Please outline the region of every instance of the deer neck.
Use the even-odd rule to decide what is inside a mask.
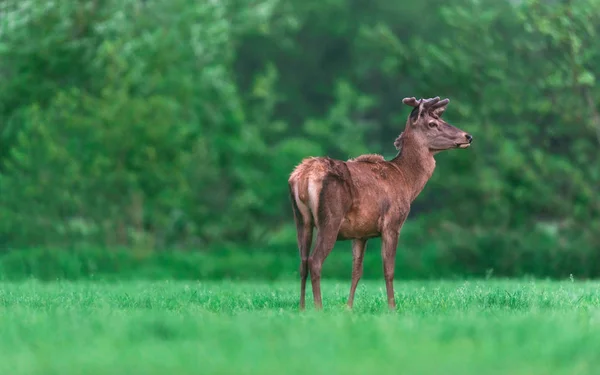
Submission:
[[[415,139],[407,135],[402,138],[400,151],[398,155],[390,161],[397,166],[404,177],[410,194],[410,202],[414,201],[424,187],[427,182],[431,177],[435,169],[436,163],[432,153],[426,146],[422,145]]]

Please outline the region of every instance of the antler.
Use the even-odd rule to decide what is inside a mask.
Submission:
[[[413,107],[417,107],[422,104],[424,109],[429,110],[434,110],[448,105],[449,99],[440,100],[440,96],[432,98],[426,99],[421,99],[417,100],[415,97],[405,98],[403,99],[403,103]]]
[[[437,97],[433,97],[435,98],[430,98],[425,100],[423,104],[423,109],[428,109],[433,105],[439,102],[441,98]]]
[[[416,98],[414,97],[407,98],[409,97],[403,99],[403,103],[410,106],[414,107],[418,107],[421,103],[423,100],[424,99],[416,100]]]
[[[436,103],[430,105],[430,110],[435,110],[448,105],[449,101],[449,99],[447,98],[442,100],[441,100]],[[439,98],[438,99],[439,101]]]

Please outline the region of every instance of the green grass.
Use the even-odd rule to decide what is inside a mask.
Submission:
[[[600,283],[530,281],[396,282],[398,312],[387,313],[383,281],[362,282],[359,286],[353,312],[344,309],[350,282],[323,282],[324,312],[312,312],[312,293],[308,292],[309,310],[304,313],[297,312],[298,282],[244,283],[140,282],[115,284],[94,282],[58,283],[0,283],[0,374],[30,374],[145,374],[366,374],[371,372],[379,374],[593,374],[600,368]]]

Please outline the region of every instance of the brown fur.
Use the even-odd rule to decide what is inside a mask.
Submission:
[[[380,155],[376,154],[364,154],[366,155],[361,155],[353,159],[349,159],[349,161],[361,161],[373,163],[377,163],[380,162],[385,161],[384,157]]]
[[[389,308],[395,308],[393,283],[396,249],[400,230],[409,213],[411,204],[424,187],[435,169],[434,155],[441,151],[453,148],[467,148],[471,141],[471,136],[440,119],[448,103],[448,99],[441,100],[437,97],[426,100],[406,97],[402,102],[414,108],[409,117],[404,130],[393,144],[401,151],[389,162],[380,155],[368,154],[344,161],[323,157],[311,157],[303,160],[291,173],[288,184],[297,231],[297,237],[301,261],[300,266],[301,285],[300,308],[305,309],[305,285],[310,272],[315,308],[322,308],[320,281],[322,265],[337,240],[352,240],[353,263],[352,280],[348,304],[352,308],[356,286],[362,274],[364,253],[368,238],[382,237],[382,255]],[[314,253],[309,256],[314,227],[318,230]]]

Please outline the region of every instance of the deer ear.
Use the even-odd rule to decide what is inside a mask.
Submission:
[[[410,119],[413,123],[417,121],[419,118],[421,114],[421,109],[418,105],[417,107],[414,107],[409,116]]]
[[[417,120],[420,116],[422,112],[423,108],[423,99],[418,100],[414,97],[409,97],[411,98],[405,98],[403,99],[403,103],[409,106],[414,107],[409,116],[413,122]]]

